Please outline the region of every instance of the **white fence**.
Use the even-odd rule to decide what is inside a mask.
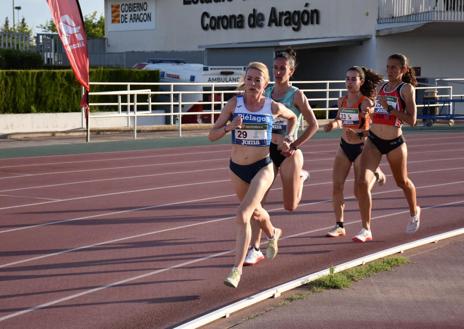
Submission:
[[[437,21],[464,21],[464,0],[379,0],[379,4],[378,23],[418,22]]]
[[[90,106],[93,110],[104,107],[114,109],[111,114],[100,114],[96,111],[90,115],[90,127],[97,126],[96,121],[108,118],[125,118],[126,128],[133,128],[134,138],[137,138],[137,128],[143,125],[168,125],[177,126],[180,136],[182,136],[182,125],[189,123],[212,123],[215,119],[229,98],[237,93],[236,84],[232,83],[104,83],[92,82],[91,86],[105,85],[120,90],[108,92],[90,92]],[[335,81],[296,81],[291,83],[302,90],[308,98],[315,114],[320,119],[328,119],[334,115],[337,110],[337,100],[345,91],[344,81],[340,80]],[[422,108],[427,107],[430,103],[424,102],[426,95],[435,92],[436,97],[451,99],[464,96],[464,90],[462,90],[464,79],[437,79],[433,85],[416,87],[417,105],[419,114]],[[446,107],[447,112],[451,114],[455,113],[455,104],[451,102],[445,103],[434,103],[434,106]],[[94,101],[95,96],[110,96],[111,100],[103,102]],[[461,93],[456,93],[455,88],[461,86]]]
[[[25,50],[29,50],[32,46],[31,42],[30,37],[27,33],[11,32],[0,32],[0,48],[14,49]]]

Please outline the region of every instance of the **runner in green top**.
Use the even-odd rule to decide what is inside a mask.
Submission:
[[[276,177],[280,173],[282,183],[283,197],[283,203],[286,210],[292,211],[296,209],[301,199],[304,181],[309,177],[309,173],[303,169],[303,154],[299,147],[312,137],[318,129],[318,124],[316,118],[306,97],[302,91],[295,87],[291,86],[290,79],[295,72],[296,62],[296,56],[295,51],[291,49],[286,49],[288,50],[276,52],[273,65],[273,70],[275,83],[272,87],[268,87],[265,92],[266,96],[270,97],[274,100],[281,103],[294,112],[299,120],[302,116],[307,123],[307,127],[299,137],[295,134],[289,134],[287,128],[287,124],[285,120],[276,120],[273,125],[272,138],[270,149],[270,153],[274,166],[274,173]],[[259,225],[256,221],[252,221],[253,231],[251,243],[251,247],[248,252],[245,261],[245,265],[254,265],[265,257],[259,249],[261,233]],[[284,141],[291,144],[291,149],[287,152],[282,152],[282,145]],[[293,131],[297,132],[297,128]]]

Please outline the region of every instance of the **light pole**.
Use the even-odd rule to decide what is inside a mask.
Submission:
[[[13,24],[12,26],[14,31],[15,25],[15,14],[14,9],[15,11],[15,5],[14,0],[12,0],[12,6],[13,12],[12,10],[13,15],[12,20],[13,18]]]
[[[20,20],[19,11],[22,9],[21,6],[15,6],[14,9],[17,10],[17,14],[18,18],[17,16],[18,20],[16,21],[18,21],[18,25],[20,24]]]

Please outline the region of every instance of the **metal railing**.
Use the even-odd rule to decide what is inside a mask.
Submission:
[[[151,110],[151,96],[152,91],[149,89],[145,89],[143,90],[115,91],[95,92],[90,92],[89,95],[94,96],[113,96],[111,95],[117,96],[120,105],[122,96],[126,96],[128,105],[126,113],[123,113],[120,107],[118,112],[109,114],[100,114],[96,113],[91,115],[89,114],[89,118],[87,126],[87,142],[91,141],[90,140],[91,119],[107,118],[118,117],[123,117],[127,119],[127,125],[132,126],[134,139],[137,139],[138,120],[138,116],[142,115],[146,116],[150,116],[154,115],[151,111],[139,113],[138,111],[138,107],[141,103],[138,97],[140,95],[147,95],[147,104]]]
[[[459,21],[464,21],[464,0],[379,0],[378,19],[378,24],[387,23],[427,22],[432,21],[448,21],[452,22]]]
[[[232,96],[237,94],[236,83],[125,83],[121,82],[111,83],[90,82],[91,86],[106,85],[121,91],[90,92],[90,108],[98,110],[102,108],[109,109],[109,113],[93,112],[89,119],[96,120],[107,118],[125,118],[125,126],[133,130],[134,138],[137,138],[137,130],[140,126],[138,118],[150,118],[154,121],[145,125],[167,125],[176,126],[181,137],[184,123],[213,123],[226,103]],[[295,81],[291,83],[305,93],[318,119],[328,119],[333,117],[338,109],[337,104],[338,99],[346,90],[344,80],[333,80],[331,81]],[[451,98],[464,96],[460,94],[453,94],[453,85],[440,85],[439,81],[448,84],[452,82],[464,82],[464,79],[437,79],[434,85],[416,87],[418,113],[423,108],[429,105],[423,101],[426,93],[434,92],[437,98]],[[447,107],[450,114],[454,113],[453,103],[436,103],[436,106]],[[92,101],[95,96],[111,96],[111,101],[100,102]],[[304,130],[304,121],[302,120],[301,126]]]
[[[179,115],[179,112],[184,112],[193,105],[207,105],[213,113],[215,109],[222,108],[230,97],[237,94],[236,83],[146,83],[140,83],[118,82],[113,83],[101,82],[91,82],[90,86],[109,86],[126,91],[132,91],[142,87],[152,89],[151,95],[159,96],[157,101],[153,102],[151,110],[155,110],[159,108],[166,110],[171,118]],[[310,101],[314,111],[324,113],[325,118],[328,118],[329,112],[336,109],[336,104],[338,97],[340,97],[345,89],[343,80],[333,80],[331,81],[295,81],[291,84],[302,90],[306,95]],[[123,107],[128,108],[134,104],[129,101],[129,94],[123,94],[126,96],[125,100],[120,97],[110,102],[92,102],[92,97],[90,105],[95,108],[102,107],[116,107],[120,114]],[[188,112],[183,114],[200,114],[198,113]],[[106,95],[103,91],[97,95]],[[141,105],[148,105],[148,103],[138,103]],[[90,96],[97,94],[93,92]],[[112,91],[111,95],[116,95]],[[120,96],[124,96],[121,92]]]
[[[25,33],[17,32],[0,32],[0,48],[9,49],[28,50],[32,48],[31,40],[29,34]]]

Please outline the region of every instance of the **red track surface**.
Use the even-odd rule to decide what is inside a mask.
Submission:
[[[409,217],[406,201],[389,174],[387,185],[374,189],[373,233],[375,241],[364,244],[351,243],[351,238],[360,228],[359,215],[354,199],[347,200],[346,215],[348,234],[345,238],[330,239],[323,236],[334,223],[331,202],[331,167],[338,139],[313,140],[304,147],[305,166],[311,173],[311,181],[306,184],[301,204],[297,211],[290,213],[282,209],[280,184],[276,181],[266,206],[275,225],[284,229],[279,256],[273,261],[264,261],[252,268],[245,268],[239,289],[226,288],[222,282],[232,264],[235,232],[234,217],[237,201],[228,178],[229,145],[222,145],[127,152],[7,159],[0,161],[0,328],[113,328],[163,328],[170,327],[270,287],[348,260],[412,240],[463,227],[464,211],[464,133],[435,133],[426,134],[408,134],[409,172],[417,188],[419,203],[422,207],[422,227],[416,235],[405,235],[404,230]],[[352,196],[352,180],[346,183],[346,195]]]

